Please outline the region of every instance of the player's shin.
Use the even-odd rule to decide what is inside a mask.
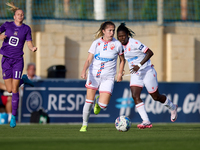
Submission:
[[[143,121],[148,122],[149,122],[149,118],[146,112],[145,107],[143,102],[142,102],[138,104],[137,103],[136,108]]]
[[[90,114],[92,107],[92,106],[94,102],[95,101],[86,99],[83,109],[83,126],[87,126],[88,124],[88,122]]]
[[[166,100],[163,105],[165,106],[171,110],[175,110],[176,109],[176,105],[175,105],[171,102],[172,101],[167,98],[169,97],[166,97]]]
[[[12,115],[16,116],[18,107],[19,99],[19,93],[13,93],[12,96]]]

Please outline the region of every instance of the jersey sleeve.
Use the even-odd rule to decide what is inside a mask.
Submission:
[[[29,26],[28,29],[26,36],[26,41],[32,41],[31,28]]]
[[[119,42],[118,45],[118,55],[122,55],[124,52],[122,44]]]
[[[88,52],[94,54],[97,46],[97,42],[95,41],[94,41],[91,46]]]
[[[136,48],[144,53],[146,53],[146,52],[149,48],[140,42],[141,41],[135,40],[135,42]]]
[[[0,26],[0,33],[2,33],[6,31],[6,26],[7,22],[6,22]]]

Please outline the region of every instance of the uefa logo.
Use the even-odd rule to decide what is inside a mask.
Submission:
[[[38,111],[42,106],[42,97],[40,93],[38,92],[34,92],[36,91],[32,92],[31,92],[27,98],[26,103],[27,108],[30,113],[34,111]]]

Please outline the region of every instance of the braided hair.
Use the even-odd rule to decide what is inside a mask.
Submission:
[[[135,34],[132,30],[126,27],[125,23],[121,23],[117,29],[117,34],[119,31],[123,31],[126,32],[127,35],[131,37],[133,37]]]

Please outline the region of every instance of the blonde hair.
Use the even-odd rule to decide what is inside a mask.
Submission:
[[[95,34],[95,39],[97,39],[103,36],[104,34],[103,35],[103,30],[105,30],[108,25],[111,25],[115,27],[115,24],[114,23],[110,21],[105,21],[107,22],[103,22],[98,30]]]
[[[11,8],[7,8],[14,13],[18,10],[22,10],[21,9],[15,6],[13,2],[8,2],[5,4]]]

